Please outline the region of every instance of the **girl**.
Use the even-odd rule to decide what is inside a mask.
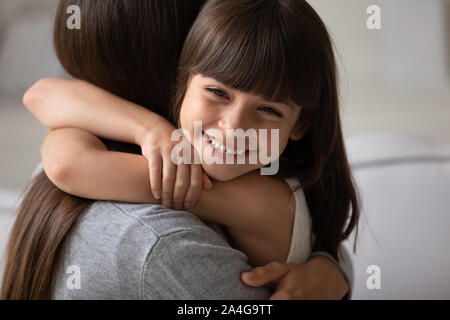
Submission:
[[[44,124],[53,129],[67,126],[78,127],[109,138],[139,144],[150,163],[150,170],[142,170],[144,159],[136,156],[132,159],[102,151],[92,136],[71,130],[50,134],[43,148],[44,166],[53,182],[67,192],[89,198],[151,203],[158,203],[158,196],[153,197],[147,192],[161,175],[158,165],[159,150],[166,148],[162,153],[164,171],[162,203],[170,208],[172,197],[164,188],[171,190],[175,180],[181,180],[173,197],[177,209],[185,208],[203,219],[213,221],[226,226],[236,246],[246,252],[251,262],[258,265],[272,261],[304,262],[309,254],[308,217],[306,207],[302,207],[304,193],[313,221],[314,249],[328,251],[336,258],[340,242],[346,238],[357,224],[359,211],[355,192],[344,148],[339,115],[335,62],[330,39],[323,22],[305,1],[296,0],[274,1],[209,1],[188,35],[181,57],[177,89],[172,112],[173,123],[178,123],[193,136],[193,121],[202,119],[204,126],[224,132],[228,128],[280,129],[280,171],[276,178],[262,177],[253,171],[263,165],[202,165],[207,175],[225,182],[243,174],[242,179],[225,183],[216,182],[213,190],[203,191],[197,205],[193,206],[188,186],[189,172],[186,168],[175,172],[169,169],[169,137],[174,128],[135,106],[81,83],[74,82],[71,95],[65,96],[61,89],[58,94],[48,94],[45,100],[46,109],[31,107],[33,111]],[[102,108],[81,108],[80,103],[61,111],[62,103],[80,97],[83,90],[90,91],[86,104],[97,105],[101,101]],[[69,80],[50,80],[49,91],[70,86]],[[295,200],[288,198],[290,191],[280,178],[284,178],[294,190]],[[127,125],[121,125],[113,120],[129,118]],[[42,93],[47,86],[40,84]],[[209,140],[208,134],[199,139]],[[301,182],[302,189],[298,189],[297,181]],[[353,212],[349,217],[350,204]]]
[[[73,198],[53,190],[50,191],[51,188],[45,181],[41,183],[36,183],[32,186],[23,203],[18,218],[11,240],[9,250],[9,257],[17,258],[22,257],[19,263],[12,261],[12,259],[8,259],[8,266],[5,275],[5,280],[12,279],[12,274],[16,274],[20,275],[16,278],[21,281],[15,281],[16,284],[4,285],[2,293],[2,297],[10,296],[17,297],[48,297],[49,292],[51,292],[51,286],[46,285],[46,281],[51,283],[52,277],[52,272],[54,272],[54,268],[43,267],[50,261],[50,265],[56,263],[56,258],[60,249],[60,245],[63,241],[71,226],[79,213],[86,207],[89,202],[81,202],[81,199]],[[108,62],[104,58],[101,60],[96,60],[100,67],[94,63],[90,65],[95,67],[91,70],[82,70],[76,69],[88,65],[81,63],[67,63],[70,59],[75,60],[81,57],[72,54],[69,49],[65,54],[65,67],[70,70],[73,75],[90,81],[117,94],[122,93],[122,96],[135,101],[143,105],[151,105],[151,103],[147,104],[144,99],[137,99],[132,93],[124,94],[129,86],[123,85],[116,85],[108,79],[114,79],[110,76],[109,72],[119,70],[127,70],[131,73],[124,75],[119,75],[115,81],[125,79],[130,75],[138,75],[132,72],[137,70],[129,67],[127,68],[108,68]],[[109,153],[108,156],[112,158],[113,162],[117,160],[126,160],[127,164],[129,160],[131,163],[140,164],[136,168],[136,172],[144,170],[146,165],[142,167],[143,159],[136,157],[127,157],[123,155],[121,159],[117,153]],[[145,195],[148,185],[148,179],[143,179],[139,180],[139,176],[135,178],[131,177],[130,181],[137,181],[139,190],[142,190],[140,194]],[[111,58],[109,54],[114,53],[114,49],[108,52],[106,49],[103,53],[103,50],[95,51],[99,48],[92,46],[90,50],[94,51],[95,55],[108,53],[106,59]],[[48,206],[56,207],[58,209],[50,213],[50,217],[48,211],[41,209],[48,207],[44,204],[47,200]],[[241,180],[245,182],[260,181],[263,177],[255,175],[250,177],[257,180]],[[265,179],[266,184],[272,184],[272,186],[277,186],[281,189],[285,188],[279,184]],[[215,188],[227,191],[232,190],[225,187],[225,184],[221,185],[219,182]],[[14,291],[13,285],[16,285],[15,289],[22,289],[30,283],[30,288],[26,288],[20,293]],[[45,255],[36,261],[36,256],[32,255],[43,251]],[[40,209],[36,208],[34,209],[31,201],[39,201]],[[19,248],[22,243],[22,249],[25,249],[23,246],[24,243],[28,243],[28,249],[23,251]],[[46,145],[51,145],[52,141],[52,135],[50,135]],[[112,177],[115,183],[120,182],[121,176],[117,178]],[[100,48],[103,45],[107,47],[110,43],[97,44]],[[77,171],[70,171],[77,168],[75,167],[69,167],[68,173]],[[355,206],[356,202],[353,202],[353,215],[355,215]],[[124,185],[127,186],[134,187],[134,183],[129,183]],[[91,150],[87,149],[84,155],[89,155]],[[38,177],[37,181],[43,180],[44,175]],[[348,208],[349,203],[345,204],[346,201],[343,201],[344,207]],[[124,39],[126,39],[127,32],[123,31]],[[69,142],[76,146],[76,141],[73,140]],[[314,195],[314,188],[311,186],[311,194]],[[130,83],[134,83],[132,77],[129,77]],[[354,227],[350,225],[349,226],[348,233]],[[59,57],[61,57],[62,48],[60,47]],[[101,178],[99,181],[93,181],[94,183],[98,182],[102,184]],[[264,258],[266,253],[264,252],[260,254]],[[126,191],[122,184],[121,191]],[[43,187],[49,191],[42,192]],[[147,202],[157,201],[154,198]],[[29,227],[21,230],[26,224]],[[210,203],[211,207],[214,207],[215,203]],[[64,9],[64,5],[61,5],[60,10],[62,13],[61,8]],[[56,139],[57,135],[53,133],[53,137]],[[55,217],[60,220],[52,220],[52,216],[54,219]],[[82,53],[86,50],[81,50],[77,51]],[[54,172],[62,172],[59,170],[54,170]],[[138,86],[141,81],[136,81]],[[107,66],[106,68],[101,69],[102,66]],[[37,272],[32,270],[39,270],[42,272]],[[119,61],[123,62],[123,60],[115,60],[116,62]],[[85,5],[84,8],[89,11],[89,10]],[[345,199],[352,198],[351,195]],[[54,230],[55,232],[49,232],[49,230]],[[130,91],[136,88],[131,87]],[[143,11],[141,10],[137,12],[143,13]],[[109,67],[115,66],[113,63]],[[119,103],[124,103],[121,99]],[[340,131],[337,132],[339,138]],[[241,242],[245,244],[245,239]],[[285,244],[283,240],[281,246]],[[77,189],[76,185],[72,188]],[[348,172],[342,174],[345,176]],[[101,155],[98,151],[96,154]],[[321,163],[326,162],[324,159]],[[327,248],[326,245],[321,247]],[[110,14],[112,12],[104,12]],[[58,31],[56,27],[54,31]],[[120,34],[116,34],[116,36],[120,36]],[[135,55],[139,55],[137,51]],[[133,93],[140,92],[138,90]],[[106,162],[108,158],[104,158]],[[144,175],[148,176],[148,172]],[[45,235],[44,239],[41,235]],[[255,258],[259,255],[255,254]],[[15,268],[19,268],[18,272]],[[50,244],[47,247],[46,243]],[[44,247],[39,247],[40,244]],[[144,35],[142,38],[146,39]],[[37,244],[39,240],[41,243]],[[28,254],[25,252],[32,253],[27,255]],[[106,94],[104,91],[102,94]],[[150,99],[146,101],[152,101]],[[337,151],[343,151],[341,149]],[[71,181],[69,178],[67,181]],[[320,204],[316,204],[318,207]],[[36,212],[30,212],[34,210]],[[145,52],[150,53],[151,51]],[[114,61],[114,59],[109,60]]]

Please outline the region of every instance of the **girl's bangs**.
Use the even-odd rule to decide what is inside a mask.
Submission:
[[[311,48],[311,43],[303,51],[301,42],[305,37],[298,38],[298,30],[284,26],[276,13],[268,11],[264,13],[264,17],[253,18],[242,14],[237,14],[232,20],[225,23],[213,23],[203,30],[203,38],[198,47],[193,50],[189,72],[193,74],[200,74],[211,77],[236,90],[259,95],[269,101],[289,103],[308,108],[317,104],[323,84],[321,80],[320,71],[311,67],[317,64],[302,52]]]

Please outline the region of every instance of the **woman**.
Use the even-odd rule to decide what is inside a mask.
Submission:
[[[65,10],[70,2],[61,1],[55,26],[55,43],[58,55],[63,65],[73,76],[87,81],[143,106],[150,107],[161,115],[167,118],[166,107],[173,92],[177,60],[186,33],[198,10],[201,3],[173,1],[119,2],[113,4],[102,2],[90,2],[80,3],[82,10],[82,29],[78,32],[69,32],[65,27]],[[58,264],[66,238],[77,219],[92,203],[83,199],[72,197],[56,189],[42,172],[31,187],[21,206],[8,249],[8,260],[2,292],[2,298],[17,299],[42,299],[55,297],[53,290]],[[119,145],[105,141],[110,149],[130,152],[135,151],[132,146]],[[148,21],[145,17],[154,17],[156,21]],[[125,289],[123,297],[136,297],[127,295]],[[145,73],[141,70],[154,71]],[[161,84],[157,89],[154,84]],[[174,12],[180,13],[173,17]],[[133,56],[133,60],[126,59]]]

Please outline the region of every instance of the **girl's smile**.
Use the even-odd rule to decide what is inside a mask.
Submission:
[[[257,148],[239,148],[239,146],[234,147],[227,144],[222,144],[221,139],[216,139],[213,135],[212,137],[208,134],[206,132],[202,131],[203,144],[202,148],[203,152],[202,156],[207,164],[214,164],[212,163],[221,164],[257,164]]]

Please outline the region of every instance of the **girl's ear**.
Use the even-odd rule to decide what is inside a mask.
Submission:
[[[290,139],[294,141],[299,141],[304,136],[305,132],[304,132],[298,123],[292,130],[291,132]]]
[[[290,139],[294,141],[298,141],[301,140],[306,133],[309,127],[305,120],[305,116],[302,114],[292,130],[290,135]]]

